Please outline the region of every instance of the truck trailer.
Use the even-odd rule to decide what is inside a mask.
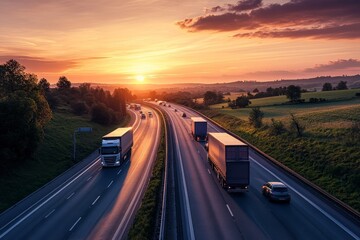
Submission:
[[[131,153],[131,149],[133,145],[133,131],[131,127],[125,128],[118,128],[115,130],[102,137],[102,145],[100,150],[101,156],[101,162],[103,167],[120,166],[125,160],[127,156]]]
[[[248,145],[244,143],[232,136],[227,133],[208,133],[208,158],[211,165],[216,173],[222,187],[230,192],[244,192],[248,191],[250,170],[249,154],[249,150]]]
[[[205,141],[207,136],[207,121],[204,119],[200,117],[191,117],[191,132],[193,136],[196,141]]]

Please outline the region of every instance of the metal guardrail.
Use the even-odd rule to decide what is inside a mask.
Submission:
[[[338,206],[343,209],[347,212],[358,221],[360,221],[360,213],[348,205],[337,198],[333,196],[318,186],[302,176],[286,166],[270,156],[265,153],[247,141],[243,139],[237,135],[226,129],[216,122],[202,113],[191,108],[184,106],[182,106],[198,114],[212,123],[223,130],[227,133],[249,145],[253,150],[262,156],[266,159],[271,163],[279,167],[305,184],[321,194],[323,196],[334,203]]]

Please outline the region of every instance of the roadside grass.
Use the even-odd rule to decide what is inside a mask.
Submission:
[[[15,167],[9,172],[0,175],[0,213],[22,199],[59,175],[93,152],[100,146],[101,138],[104,134],[109,132],[117,127],[124,126],[129,122],[129,115],[121,124],[114,126],[104,126],[91,122],[89,118],[77,116],[63,111],[53,112],[53,118],[45,128],[45,135],[43,140],[40,144],[32,159],[29,159],[22,164]],[[76,161],[73,161],[73,131],[80,127],[93,127],[92,133],[79,133],[75,136],[77,141],[76,148]]]
[[[128,239],[135,240],[150,239],[154,239],[155,232],[158,221],[158,215],[162,202],[161,193],[162,195],[162,188],[163,174],[165,166],[166,150],[166,145],[164,129],[164,125],[162,123],[161,132],[161,140],[160,144],[158,148],[157,156],[150,180],[146,191],[142,200],[141,206],[137,213],[133,224],[129,232]]]
[[[348,100],[355,99],[355,93],[360,92],[360,89],[350,89],[346,90],[324,91],[316,92],[312,92],[302,93],[301,97],[307,101],[311,98],[324,98],[331,102],[336,101]],[[279,105],[288,102],[288,99],[284,96],[277,96],[255,99],[251,99],[250,107],[262,107],[266,106]],[[222,103],[218,104],[212,105],[209,107],[212,109],[222,109],[222,106],[229,109],[227,103]],[[235,100],[239,94],[231,95],[231,100]],[[320,104],[324,104],[327,102],[323,103],[311,104],[314,105]],[[224,99],[228,99],[226,95]],[[296,105],[301,105],[300,103]],[[289,106],[294,106],[293,104]]]
[[[334,103],[333,107],[329,106],[320,110],[308,111],[304,110],[296,114],[301,122],[306,126],[304,136],[299,138],[288,132],[278,135],[271,134],[268,124],[258,130],[249,125],[247,118],[245,120],[240,117],[231,115],[230,111],[212,110],[207,110],[202,112],[223,126],[241,137],[271,156],[319,186],[334,196],[343,201],[358,211],[360,211],[360,139],[359,134],[355,135],[350,129],[352,122],[360,122],[360,104],[338,105]],[[285,117],[281,119],[288,128],[289,120]],[[276,106],[280,108],[283,106]]]

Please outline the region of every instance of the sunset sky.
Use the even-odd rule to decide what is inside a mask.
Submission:
[[[198,82],[202,83],[227,82],[241,80],[269,80],[303,78],[330,75],[352,75],[360,73],[360,0],[245,0],[239,1],[217,0],[91,0],[83,1],[61,0],[0,0],[0,65],[11,59],[15,59],[40,78],[44,77],[51,83],[57,82],[59,76],[65,76],[72,82],[123,83],[181,83]]]

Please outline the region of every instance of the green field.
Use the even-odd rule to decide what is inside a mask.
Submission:
[[[261,109],[265,114],[265,126],[259,129],[253,128],[248,122],[250,108],[232,110],[228,108],[224,109],[212,109],[203,112],[228,129],[237,134],[276,159],[359,211],[360,205],[360,132],[359,127],[354,127],[356,122],[360,127],[360,99],[353,97],[358,90],[349,90],[347,91],[332,91],[327,98],[333,100],[323,103],[310,103],[290,105],[261,105]],[[290,112],[294,113],[305,128],[304,136],[299,138],[289,131],[290,122],[289,117]],[[281,120],[287,129],[285,133],[275,136],[270,130],[271,118]],[[305,93],[302,97],[326,97],[329,92]],[[279,103],[279,97],[259,99],[264,103]]]
[[[226,106],[226,104],[217,104],[210,107],[212,109],[218,109],[220,113],[222,113],[237,117],[243,120],[247,120],[252,107],[260,107],[264,114],[264,121],[269,123],[271,118],[282,120],[287,119],[290,113],[293,113],[300,116],[315,113],[324,112],[332,110],[340,110],[347,109],[360,104],[360,97],[355,97],[355,93],[360,91],[359,89],[351,89],[353,90],[348,90],[325,92],[314,92],[302,94],[302,97],[308,101],[309,98],[326,98],[328,101],[320,103],[308,103],[289,105],[287,104],[283,105],[281,104],[287,102],[286,96],[280,96],[257,99],[252,99],[249,107],[238,109],[232,109],[228,107],[223,108],[220,106]]]
[[[335,101],[348,100],[356,98],[354,94],[360,92],[360,89],[348,89],[350,90],[345,90],[317,92],[312,92],[302,93],[301,98],[305,99],[307,102],[311,98],[324,98],[330,101]],[[275,96],[273,97],[262,98],[256,99],[251,99],[251,102],[250,107],[260,107],[283,104],[287,102],[289,100],[284,96]],[[222,109],[222,107],[228,108],[227,103],[222,103],[218,104],[212,105],[209,107],[212,109]],[[233,92],[230,96],[231,100],[235,100],[242,93],[237,93],[233,94]],[[224,99],[225,99],[229,98],[226,95]]]
[[[1,193],[0,212],[11,206],[51,180],[97,149],[100,145],[101,138],[104,134],[109,132],[119,126],[103,126],[92,122],[86,118],[77,116],[64,112],[54,112],[52,119],[45,129],[45,137],[36,152],[33,159],[29,159],[23,164],[16,167],[11,171],[6,174],[0,176],[0,191]],[[79,127],[92,127],[94,132],[88,133],[77,133],[77,161],[73,161],[73,131]],[[129,116],[120,126],[126,125],[129,120]]]

